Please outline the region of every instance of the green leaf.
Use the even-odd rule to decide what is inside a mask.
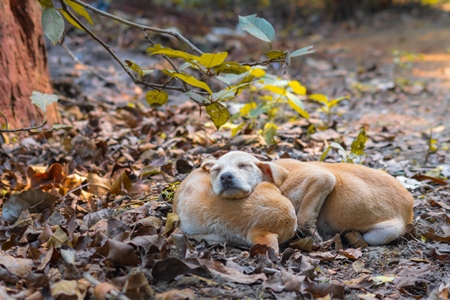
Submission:
[[[54,6],[52,2],[52,0],[38,0],[38,1],[42,8],[53,8]]]
[[[83,31],[85,31],[78,23],[75,19],[74,19],[67,13],[63,10],[61,10],[63,9],[59,10],[70,24],[71,24],[75,27]]]
[[[270,106],[268,105],[262,104],[255,109],[251,110],[247,116],[253,119],[254,119],[258,117],[262,114],[267,112],[269,110]]]
[[[207,91],[211,94],[212,94],[212,91],[208,85],[204,82],[199,80],[193,76],[183,73],[177,73],[173,72],[175,73],[171,73],[171,76],[179,79],[190,85],[203,89]]]
[[[365,131],[362,127],[356,139],[352,142],[351,149],[351,153],[357,155],[362,155],[364,154],[365,144],[368,139]]]
[[[322,94],[313,94],[309,96],[310,99],[318,102],[323,104],[327,106],[329,105],[328,97]]]
[[[223,73],[236,74],[241,74],[248,71],[247,67],[243,66],[240,64],[236,62],[225,62],[221,64],[214,67],[214,72],[217,74]]]
[[[272,25],[267,21],[263,18],[256,17],[256,14],[252,15],[246,16],[239,16],[239,26],[242,30],[246,31],[257,38],[270,43],[274,39],[275,35],[275,31]]]
[[[168,99],[168,95],[167,92],[163,91],[154,90],[146,93],[146,100],[149,105],[154,108],[157,107],[159,107],[167,103]]]
[[[93,25],[93,22],[89,14],[83,6],[70,0],[66,0],[66,3],[77,13],[83,17],[92,25]]]
[[[272,50],[268,52],[267,51],[266,55],[269,59],[273,60],[282,59],[286,58],[286,56],[285,52],[278,50]]]
[[[32,103],[36,105],[39,108],[45,113],[46,111],[46,107],[51,104],[58,101],[58,96],[53,94],[43,94],[39,92],[35,91],[33,91],[31,97]]]
[[[313,46],[310,46],[306,47],[296,50],[288,55],[291,57],[295,57],[304,55],[314,53],[315,51],[316,50],[312,49],[313,47]]]
[[[205,103],[203,104],[211,103],[211,101],[207,98],[206,98],[199,94],[192,91],[187,91],[189,92],[185,92],[184,94],[194,100],[199,103]]]
[[[44,34],[51,40],[54,45],[58,42],[62,35],[64,31],[64,20],[57,10],[53,8],[46,7],[43,11],[41,18]]]
[[[274,139],[277,134],[277,127],[274,123],[270,122],[269,122],[265,124],[263,132],[263,136],[265,140],[268,145],[272,145],[276,143],[276,140]]]
[[[287,94],[286,92],[286,96],[288,100],[288,104],[298,113],[304,118],[307,119],[309,119],[309,114],[305,109],[303,102],[296,96],[293,94],[288,92]]]
[[[197,62],[209,69],[210,68],[217,66],[223,63],[229,54],[226,52],[219,52],[221,53],[216,53],[210,54],[212,53],[203,53]]]
[[[218,129],[227,122],[230,117],[230,114],[226,107],[224,106],[219,102],[215,102],[205,106],[206,111],[211,118],[213,122],[217,129]]]
[[[148,47],[147,52],[151,53],[151,55],[157,54],[161,54],[166,55],[169,57],[177,58],[181,58],[185,60],[186,61],[191,61],[196,60],[197,62],[200,58],[201,57],[197,56],[184,52],[185,51],[176,50],[169,48],[164,48],[159,44],[149,48]]]

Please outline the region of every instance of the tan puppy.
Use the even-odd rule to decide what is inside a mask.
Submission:
[[[204,239],[211,242],[227,242],[231,244],[249,247],[255,244],[264,244],[274,249],[277,255],[279,247],[278,243],[283,242],[294,236],[297,225],[295,211],[291,202],[281,194],[278,188],[271,183],[263,182],[259,177],[259,183],[253,179],[249,180],[253,186],[247,190],[249,184],[245,184],[243,189],[236,189],[232,188],[221,190],[219,196],[214,193],[211,183],[211,177],[209,172],[197,168],[179,186],[174,197],[173,211],[177,213],[180,219],[180,229],[190,237],[199,240]],[[231,190],[233,190],[237,197],[231,197]]]
[[[334,234],[354,230],[361,232],[365,241],[370,245],[379,245],[386,244],[396,239],[405,233],[406,225],[412,223],[413,217],[413,198],[405,188],[393,177],[383,172],[359,165],[342,163],[334,164],[315,162],[302,162],[292,159],[280,159],[261,168],[250,167],[262,163],[250,154],[239,151],[234,151],[226,154],[216,161],[207,161],[202,164],[203,169],[210,171],[213,191],[217,195],[231,198],[241,195],[248,195],[257,184],[266,180],[275,182],[280,189],[282,194],[291,200],[295,208],[299,228],[308,228],[314,233],[317,227],[320,234]],[[280,180],[284,175],[288,171],[287,180]],[[256,212],[254,217],[258,218]]]

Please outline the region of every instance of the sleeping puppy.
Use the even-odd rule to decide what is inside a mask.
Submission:
[[[249,176],[249,179],[236,186],[226,178],[229,174],[225,172],[223,183],[226,187],[216,194],[213,190],[210,173],[202,169],[197,169],[187,176],[179,186],[174,197],[173,210],[180,217],[180,229],[191,238],[198,240],[204,239],[210,242],[225,242],[239,246],[249,247],[255,244],[261,244],[266,245],[274,249],[278,255],[279,243],[286,241],[295,235],[297,225],[295,211],[291,202],[281,194],[278,188],[271,183],[263,181],[274,181],[262,176],[258,177]],[[258,162],[247,162],[242,167],[247,175],[257,174],[261,175],[261,172],[256,172],[257,164],[270,169],[269,163]],[[286,171],[277,178],[278,185],[286,178],[287,174]]]
[[[239,151],[233,151],[224,155],[217,160],[208,160],[202,163],[202,168],[211,174],[212,189],[217,196],[225,198],[239,197],[243,195],[249,195],[257,185],[264,181],[274,182],[279,188],[282,194],[288,198],[294,206],[297,216],[297,223],[300,228],[306,228],[316,235],[316,228],[321,235],[332,235],[353,230],[359,231],[368,245],[381,245],[386,244],[396,239],[405,233],[407,225],[412,223],[413,217],[413,198],[400,182],[393,177],[384,172],[359,165],[343,163],[332,164],[317,162],[302,162],[292,159],[281,159],[257,168],[262,162],[250,154]],[[280,179],[287,170],[289,176],[284,180]],[[256,211],[253,218],[261,218]]]

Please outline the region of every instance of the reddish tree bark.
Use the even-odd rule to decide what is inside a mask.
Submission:
[[[44,93],[53,93],[48,68],[41,21],[41,8],[36,0],[0,0],[0,110],[6,117],[11,129],[21,128],[40,124],[43,120],[43,114],[31,101],[30,96],[34,90]],[[47,108],[46,116],[50,123],[60,122],[60,116],[55,103]],[[4,126],[4,120],[0,116],[0,126]]]

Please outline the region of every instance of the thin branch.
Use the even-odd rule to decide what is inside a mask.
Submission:
[[[5,124],[5,128],[8,128],[9,127],[7,119],[5,115],[1,112],[0,111],[0,115],[3,117]]]
[[[66,13],[87,33],[96,41],[103,46],[103,47],[119,64],[130,77],[136,85],[137,84],[143,82],[139,80],[134,76],[134,75],[128,68],[120,59],[111,49],[111,48],[96,35],[83,24],[68,8],[67,4],[66,4],[65,0],[61,0],[62,10]]]
[[[43,123],[42,123],[39,125],[25,128],[13,129],[0,129],[0,132],[17,132],[26,131],[31,132],[32,130],[39,129],[46,125],[48,121],[46,120],[48,119],[44,119]],[[1,115],[5,116],[2,114],[1,114]],[[5,119],[6,121],[6,118]]]
[[[98,14],[114,20],[127,25],[138,28],[142,30],[147,30],[161,34],[166,34],[174,37],[178,40],[188,45],[191,50],[198,55],[202,55],[204,53],[194,45],[186,38],[177,32],[162,29],[143,25],[129,21],[95,8],[90,5],[78,0],[71,0],[74,2]]]

